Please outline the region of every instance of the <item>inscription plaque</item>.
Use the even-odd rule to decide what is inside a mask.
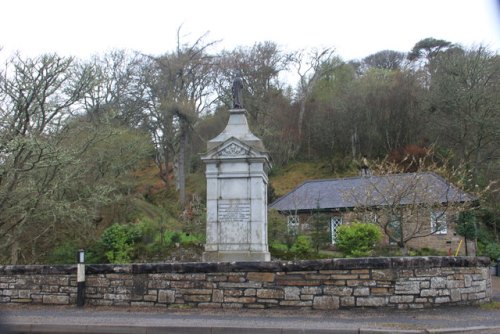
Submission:
[[[221,223],[242,222],[248,222],[250,219],[250,203],[247,201],[237,201],[239,202],[231,201],[219,201],[218,206],[218,219]]]

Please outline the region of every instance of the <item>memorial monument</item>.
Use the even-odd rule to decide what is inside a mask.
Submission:
[[[270,261],[270,254],[268,250],[267,225],[267,171],[270,166],[269,157],[261,140],[250,131],[242,101],[242,79],[237,76],[232,85],[233,104],[228,122],[224,131],[207,143],[207,152],[201,159],[206,165],[207,191],[207,219],[205,251],[203,255],[203,261],[207,262],[238,261]]]

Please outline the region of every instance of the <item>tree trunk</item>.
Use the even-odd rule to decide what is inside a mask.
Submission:
[[[179,203],[182,209],[184,209],[186,202],[186,152],[188,144],[188,129],[189,127],[185,120],[181,120],[181,128],[179,148],[178,157],[178,165],[177,178],[179,190]]]

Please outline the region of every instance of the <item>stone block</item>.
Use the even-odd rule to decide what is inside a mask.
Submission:
[[[356,297],[340,297],[340,305],[343,307],[351,307],[355,306],[356,299],[354,298]]]
[[[159,290],[158,293],[158,303],[163,303],[170,304],[175,302],[175,296],[176,294],[174,290]]]
[[[106,278],[102,277],[98,277],[88,276],[90,277],[86,277],[86,286],[101,287],[106,287],[110,286],[110,280]]]
[[[243,291],[241,290],[224,290],[224,296],[229,297],[239,297],[243,295]]]
[[[440,268],[418,268],[416,269],[415,270],[415,276],[423,276],[432,277],[436,276],[441,275],[442,272]]]
[[[211,295],[213,291],[214,290],[208,289],[180,289],[182,290],[178,290],[184,295]]]
[[[130,300],[130,295],[128,294],[123,294],[107,293],[109,294],[104,294],[104,299],[117,301],[121,301]]]
[[[313,301],[291,301],[283,300],[279,302],[280,307],[281,306],[292,307],[310,307],[313,305]]]
[[[222,282],[220,283],[219,284],[219,288],[257,288],[257,289],[262,287],[262,283],[254,282],[243,282],[239,283],[227,282]]]
[[[450,302],[450,298],[448,297],[439,297],[435,298],[434,302],[437,304],[448,303]]]
[[[19,298],[30,298],[31,292],[30,290],[18,290],[18,294]]]
[[[65,295],[43,295],[42,302],[44,304],[60,304],[65,305],[69,304],[69,296]]]
[[[453,302],[461,301],[461,294],[459,290],[457,289],[452,289],[450,295],[452,303]]]
[[[183,289],[188,289],[195,288],[195,282],[193,281],[172,281],[170,284],[171,289],[172,288]]]
[[[228,281],[228,277],[227,275],[217,274],[208,274],[207,279],[207,281],[214,282],[224,282]]]
[[[356,306],[363,307],[378,307],[387,306],[388,300],[386,297],[360,297],[356,298]]]
[[[436,289],[441,289],[446,288],[447,282],[447,281],[445,278],[441,277],[432,277],[431,280],[431,288]]]
[[[439,290],[438,291],[438,296],[449,296],[450,294],[450,290],[446,289],[441,289]]]
[[[412,295],[400,295],[396,296],[392,296],[389,298],[389,302],[398,304],[405,303],[411,303],[414,301],[415,297]]]
[[[470,294],[467,296],[467,300],[481,300],[486,298],[486,293],[482,292],[480,293],[476,293]]]
[[[284,290],[284,299],[287,300],[300,300],[300,293],[301,289],[297,287],[286,287],[282,290]]]
[[[353,288],[349,287],[325,286],[323,290],[325,295],[344,296],[349,296],[353,294]]]
[[[372,275],[372,279],[377,280],[386,280],[390,281],[395,279],[395,271],[390,269],[374,270],[376,269],[373,269],[371,275]]]
[[[222,303],[224,299],[224,291],[222,290],[213,290],[212,295],[212,302],[215,303]]]
[[[408,305],[410,309],[423,309],[425,305],[423,304],[410,304]]]
[[[86,301],[89,305],[102,306],[109,306],[113,305],[113,301],[112,300],[96,299],[88,299],[87,297]]]
[[[183,297],[186,302],[210,302],[211,300],[211,295],[184,295],[184,297]]]
[[[260,289],[258,290],[257,291],[257,296],[258,298],[267,299],[283,299],[284,297],[284,291],[280,289]]]
[[[472,286],[477,288],[480,291],[485,291],[486,289],[486,281],[474,281],[473,283],[472,281]]]
[[[437,296],[439,292],[437,290],[431,289],[423,289],[422,291],[421,289],[420,296],[423,297],[432,297]]]
[[[257,303],[268,305],[277,305],[280,301],[281,300],[273,299],[257,299]]]
[[[468,287],[472,286],[472,276],[470,275],[464,275],[464,284],[465,286],[463,287]]]
[[[420,288],[423,289],[429,289],[430,287],[430,281],[423,281],[421,282],[420,283]]]
[[[377,285],[376,281],[372,280],[346,280],[346,285],[349,286],[375,286]]]
[[[301,294],[314,295],[318,295],[322,293],[322,289],[319,287],[312,287],[306,286],[308,287],[303,287],[301,290]]]
[[[419,294],[420,292],[420,282],[416,281],[398,281],[400,282],[396,282],[395,289],[395,294]]]
[[[273,273],[269,273],[253,272],[249,272],[247,275],[247,279],[248,281],[267,282],[274,282],[275,276],[275,274]]]
[[[316,295],[301,295],[300,299],[303,300],[313,300],[315,296]]]
[[[354,296],[366,296],[370,295],[370,289],[365,287],[361,288],[354,288],[353,293]]]
[[[257,290],[255,289],[245,289],[244,292],[244,296],[256,296]]]
[[[334,279],[341,280],[355,280],[359,278],[357,274],[341,274],[337,275],[332,275],[333,280]]]
[[[148,288],[151,289],[162,289],[169,288],[170,286],[170,282],[166,280],[149,280],[148,284]]]
[[[145,300],[143,301],[153,302],[157,302],[158,298],[157,295],[151,295],[147,294],[149,295],[144,295],[143,299]]]
[[[35,294],[31,294],[32,303],[35,304],[39,304],[43,303],[43,295]]]
[[[18,296],[18,290],[3,290],[2,292],[2,296],[7,296],[15,298],[19,297]]]
[[[385,287],[374,287],[370,288],[370,294],[373,295],[390,295],[391,293],[389,288]]]
[[[339,309],[340,304],[340,300],[339,297],[329,296],[315,296],[313,302],[313,309],[324,310],[328,310]]]
[[[256,302],[256,298],[254,297],[224,297],[224,303],[240,303],[245,304],[254,303]]]

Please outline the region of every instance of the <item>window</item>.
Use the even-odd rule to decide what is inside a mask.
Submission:
[[[444,211],[439,210],[435,210],[431,212],[431,232],[437,234],[447,234],[447,226],[446,215]]]
[[[330,236],[331,244],[335,244],[336,240],[337,229],[342,223],[342,218],[340,217],[331,217],[330,222]]]
[[[387,226],[387,232],[389,239],[389,243],[393,245],[399,243],[402,235],[402,228],[401,219],[399,216],[395,215],[391,215]]]
[[[290,215],[289,214],[287,223],[288,229],[288,233],[292,235],[297,235],[299,230],[299,225],[300,223],[299,216],[295,215]]]

